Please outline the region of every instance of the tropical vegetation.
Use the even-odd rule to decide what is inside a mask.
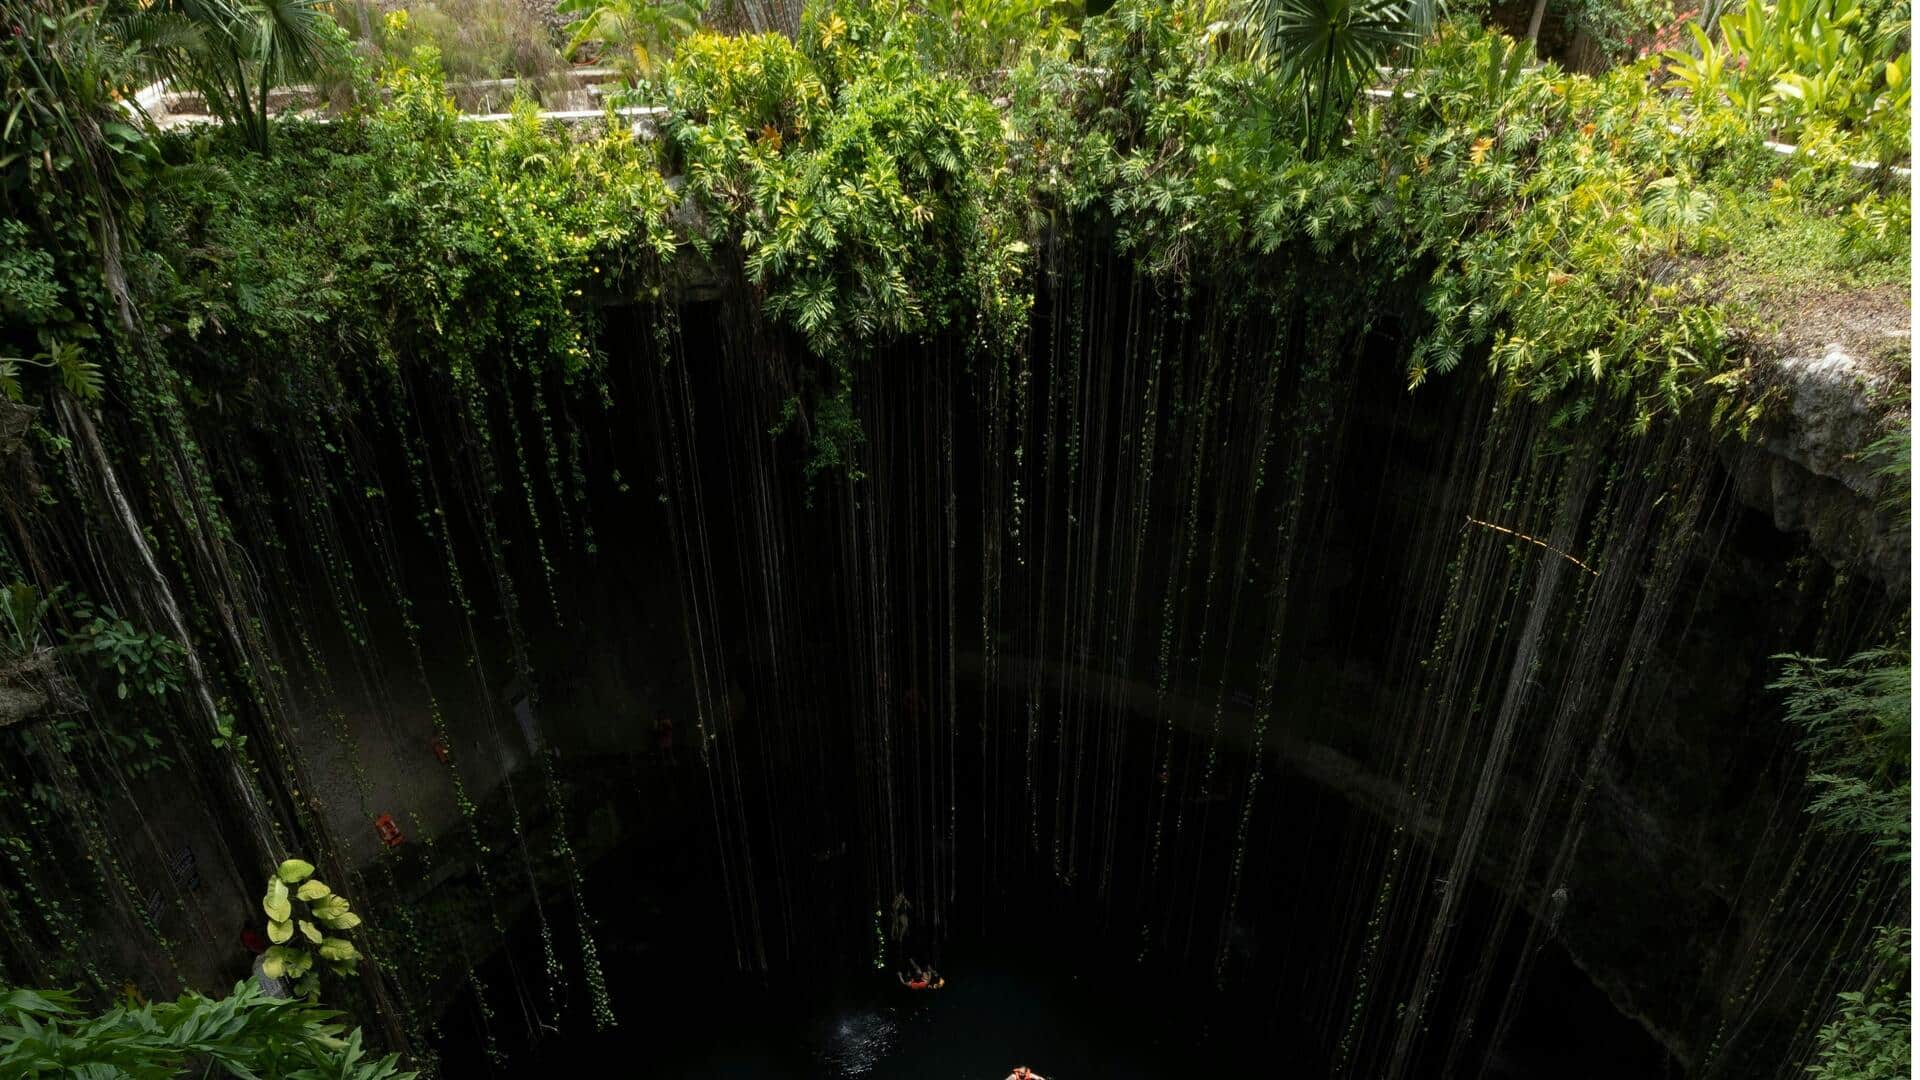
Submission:
[[[256,983],[238,983],[228,997],[213,999],[190,991],[174,1001],[158,1003],[124,1002],[97,1014],[86,1014],[74,993],[50,990],[0,989],[0,1076],[11,1078],[124,1078],[128,1080],[172,1080],[177,1077],[231,1076],[264,1080],[411,1080],[417,1074],[401,1069],[396,1055],[369,1056],[358,1028],[349,1032],[335,1021],[339,1014],[304,1000],[268,998]]]
[[[1911,661],[1906,649],[1891,647],[1864,652],[1839,665],[1803,656],[1788,656],[1774,689],[1782,691],[1786,720],[1802,732],[1800,747],[1808,759],[1809,814],[1818,828],[1865,845],[1873,856],[1861,872],[1863,889],[1883,875],[1905,882],[1911,861]],[[1818,1032],[1817,1057],[1807,1071],[1821,1080],[1888,1080],[1910,1074],[1911,1048],[1910,926],[1893,923],[1876,928],[1868,961],[1856,987],[1840,991],[1834,1015]]]
[[[1840,664],[1798,654],[1778,658],[1783,666],[1771,688],[1782,694],[1785,721],[1798,730],[1807,763],[1808,813],[1818,830],[1864,846],[1870,857],[1855,864],[1863,892],[1888,879],[1897,883],[1897,905],[1904,912],[1910,887],[1911,843],[1911,656],[1905,645],[1891,645],[1859,653]],[[1911,1073],[1911,926],[1891,921],[1874,929],[1870,948],[1853,987],[1839,991],[1833,1016],[1818,1029],[1815,1059],[1807,1071],[1819,1080],[1891,1080]],[[1887,434],[1870,448],[1888,490],[1885,508],[1910,525],[1911,425]]]
[[[1690,44],[1665,52],[1671,77],[1692,96],[1694,107],[1704,114],[1730,108],[1763,128],[1771,137],[1797,144],[1846,142],[1851,136],[1869,159],[1878,162],[1900,161],[1908,155],[1911,63],[1907,17],[1885,9],[1876,15],[1856,0],[1779,0],[1772,4],[1750,4],[1720,19],[1713,34],[1689,22]]]
[[[853,405],[889,343],[952,339],[983,369],[1018,361],[1039,284],[1066,238],[1098,237],[1166,296],[1208,288],[1273,301],[1320,290],[1350,314],[1355,336],[1380,319],[1402,323],[1401,379],[1422,394],[1471,377],[1572,427],[1598,419],[1643,431],[1694,414],[1737,436],[1774,403],[1753,360],[1769,329],[1764,293],[1813,273],[1869,286],[1906,279],[1909,50],[1904,10],[1824,0],[1748,4],[1653,55],[1574,75],[1465,13],[1387,0],[1122,0],[1099,14],[1056,0],[821,0],[784,34],[717,34],[673,2],[568,3],[571,50],[611,60],[657,115],[560,130],[524,96],[504,124],[465,123],[448,82],[551,69],[551,41],[505,56],[460,42],[457,0],[402,16],[330,10],[310,0],[20,1],[0,42],[0,387],[21,433],[7,449],[48,463],[55,476],[20,513],[70,498],[79,469],[110,472],[86,410],[104,398],[139,420],[122,438],[143,500],[175,525],[154,531],[152,547],[220,583],[220,489],[192,434],[308,431],[332,455],[356,426],[390,424],[411,440],[406,410],[428,401],[486,455],[489,496],[505,472],[577,495],[580,447],[551,418],[608,399],[602,301],[668,297],[695,262],[739,279],[799,362],[784,411],[765,423],[804,436],[814,477],[858,478],[863,444]],[[65,1069],[96,1050],[133,1076],[209,1057],[240,1074],[306,1076],[316,1053],[345,1054],[361,1080],[385,1077],[305,1003],[273,1003],[248,991],[83,1017],[70,997],[14,991],[0,1046]],[[1904,653],[1882,652],[1842,665],[1793,660],[1788,717],[1804,731],[1818,823],[1905,858]],[[25,584],[6,592],[6,660],[64,648],[88,658],[90,696],[122,717],[199,681],[180,650],[190,622],[246,644],[247,625],[201,609],[169,622],[51,598]],[[358,918],[297,859],[279,866],[262,896],[280,975],[354,969],[360,949],[341,936]],[[1832,1077],[1873,1074],[1846,1062],[1890,1054],[1901,985],[1884,965],[1843,1004],[1823,1042]],[[138,107],[138,90],[163,75],[196,89],[224,123],[161,131]],[[261,776],[228,698],[204,694],[208,739],[241,776]],[[280,117],[275,89],[305,78],[330,83],[336,117]],[[272,671],[235,662],[242,699]],[[44,933],[79,937],[70,917],[49,909]],[[423,493],[437,480],[416,460],[410,473]]]
[[[479,275],[421,250],[527,244],[571,252],[549,293],[539,336],[586,348],[579,274],[605,281],[642,261],[655,266],[679,247],[736,249],[778,315],[828,356],[863,338],[920,331],[968,314],[1006,330],[1016,324],[1039,231],[1063,212],[1102,221],[1145,266],[1174,277],[1319,259],[1365,262],[1365,281],[1415,286],[1432,320],[1407,365],[1414,386],[1478,350],[1517,389],[1580,413],[1601,397],[1634,396],[1641,424],[1674,409],[1737,366],[1716,271],[1735,222],[1746,245],[1823,220],[1824,260],[1902,272],[1906,194],[1852,161],[1905,157],[1892,125],[1907,53],[1853,14],[1789,17],[1757,4],[1721,27],[1748,62],[1648,60],[1593,78],[1534,68],[1523,47],[1458,24],[1441,25],[1418,55],[1425,15],[1404,5],[1255,4],[1243,35],[1223,3],[1152,4],[1135,0],[1067,35],[1041,35],[995,83],[1007,109],[992,110],[977,72],[942,67],[982,51],[936,19],[846,3],[815,9],[795,38],[693,34],[658,68],[665,140],[647,145],[618,130],[586,142],[554,143],[530,120],[503,130],[460,130],[431,99],[443,93],[433,49],[384,75],[395,96],[363,117],[298,133],[300,159],[273,166],[210,152],[227,134],[158,141],[104,96],[24,93],[11,126],[44,152],[11,155],[7,201],[43,224],[31,237],[17,231],[4,263],[25,286],[9,320],[10,372],[57,364],[83,387],[99,327],[81,298],[100,277],[67,261],[80,246],[97,252],[114,298],[121,218],[137,218],[158,279],[144,285],[158,319],[189,329],[189,354],[259,335],[325,329],[406,269],[447,280],[400,320],[423,328],[451,324],[436,308],[467,294],[497,305],[505,275]],[[286,236],[286,195],[310,183],[360,185],[375,176],[395,188],[413,175],[470,189],[472,201],[343,199],[316,211],[332,221]],[[1847,36],[1854,91],[1795,96],[1794,56],[1829,56],[1806,35]],[[99,12],[71,28],[15,40],[15,84],[79,35],[139,56],[138,37],[109,34]],[[263,47],[262,74],[290,71],[320,47],[303,39]],[[1414,66],[1345,119],[1370,71],[1389,60]],[[1809,141],[1790,159],[1765,147],[1790,121]],[[126,88],[156,65],[123,57],[107,84]],[[84,111],[86,124],[32,115],[36,101]],[[699,204],[698,228],[665,224],[673,202]],[[185,183],[189,162],[246,184]],[[657,184],[658,171],[685,170],[689,187],[676,197]],[[575,38],[622,18],[611,8],[588,12]],[[491,197],[492,185],[547,190],[529,202]],[[266,129],[236,114],[233,131],[258,148]],[[49,234],[91,219],[84,245]],[[195,229],[222,230],[233,246],[196,244]],[[1758,31],[1776,24],[1803,28],[1782,45]],[[343,282],[339,268],[359,264],[369,277]],[[512,164],[531,155],[544,162],[537,175]],[[382,258],[340,258],[375,244]],[[1750,74],[1778,53],[1779,72]],[[448,213],[444,224],[404,217]]]

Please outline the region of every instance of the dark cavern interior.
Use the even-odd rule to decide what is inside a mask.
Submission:
[[[679,4],[665,0],[379,3],[3,0],[9,118],[0,141],[0,576],[0,1077],[810,1076],[1113,1078],[1261,1072],[1312,1077],[1905,1077],[1910,1062],[1907,6],[1830,0],[1533,9],[1360,0]],[[507,62],[475,43],[524,34]]]

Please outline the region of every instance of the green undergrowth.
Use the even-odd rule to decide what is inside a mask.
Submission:
[[[506,357],[582,379],[592,368],[596,343],[590,298],[633,279],[671,253],[663,220],[671,199],[652,149],[618,127],[585,142],[554,138],[526,107],[507,125],[464,124],[442,91],[430,53],[394,80],[392,102],[369,115],[336,125],[290,127],[281,152],[271,159],[225,153],[217,133],[168,147],[173,161],[154,199],[151,256],[138,270],[148,286],[148,320],[168,328],[167,353],[185,361],[202,395],[225,410],[253,409],[266,418],[335,405],[352,366],[393,373],[404,362],[426,363],[456,384],[471,384],[478,365]]]
[[[1730,245],[1718,261],[1732,271],[1730,278],[1793,287],[1853,289],[1905,284],[1909,275],[1905,252],[1907,240],[1899,222],[1883,218],[1884,202],[1861,200],[1858,211],[1822,212],[1791,203],[1777,204],[1770,200],[1741,204],[1729,218],[1726,231],[1742,240],[1738,246]]]
[[[408,363],[470,387],[480,365],[550,370],[591,391],[599,370],[596,311],[609,299],[651,301],[671,294],[677,253],[737,267],[760,294],[767,317],[790,328],[820,364],[823,400],[803,404],[825,416],[852,391],[852,359],[865,347],[904,337],[959,332],[1004,353],[1022,329],[1030,296],[1023,267],[1027,230],[1000,114],[963,80],[920,64],[921,25],[852,8],[809,19],[803,37],[698,35],[681,48],[662,82],[670,113],[656,140],[638,138],[618,119],[584,132],[543,125],[525,102],[508,125],[462,123],[446,94],[431,50],[388,78],[389,101],[333,124],[288,125],[272,159],[242,153],[218,130],[164,142],[165,167],[151,182],[142,260],[135,267],[148,323],[164,336],[168,360],[193,380],[202,400],[236,416],[296,416],[338,405],[359,378],[397,376]]]
[[[205,405],[246,416],[298,415],[339,401],[356,378],[416,363],[464,383],[483,362],[540,367],[590,387],[597,371],[595,312],[607,298],[662,296],[681,252],[736,265],[758,292],[766,317],[788,328],[817,360],[821,399],[794,407],[843,413],[867,345],[959,332],[989,356],[1018,350],[1043,245],[1071,238],[1113,243],[1171,292],[1194,283],[1269,293],[1332,287],[1367,311],[1410,322],[1406,383],[1417,388],[1469,364],[1491,367],[1510,392],[1551,404],[1569,425],[1611,401],[1642,427],[1701,402],[1731,425],[1752,419],[1736,328],[1752,280],[1784,290],[1899,281],[1907,272],[1908,201],[1899,183],[1849,164],[1861,150],[1838,135],[1789,160],[1768,151],[1751,116],[1666,89],[1658,60],[1591,77],[1528,68],[1524,47],[1474,27],[1445,23],[1387,95],[1363,98],[1335,146],[1309,160],[1294,93],[1250,49],[1232,8],[1218,0],[1126,1],[1066,32],[1056,19],[1024,49],[986,17],[927,18],[895,4],[816,4],[796,37],[695,35],[682,43],[650,92],[668,108],[656,140],[636,139],[619,120],[583,135],[539,123],[526,105],[508,125],[462,123],[444,93],[431,49],[389,74],[385,101],[330,125],[287,124],[270,159],[216,130],[143,141],[128,263],[147,332]],[[8,308],[10,352],[36,333],[84,342],[70,310],[39,303]],[[36,269],[50,237],[8,234],[7,267]]]
[[[1120,243],[1169,275],[1237,273],[1251,281],[1283,280],[1300,266],[1319,263],[1347,269],[1340,287],[1373,292],[1400,278],[1413,284],[1429,319],[1407,360],[1413,387],[1470,362],[1492,364],[1511,391],[1561,405],[1561,419],[1574,422],[1606,399],[1631,398],[1642,426],[1706,393],[1729,419],[1741,397],[1723,284],[1708,268],[1714,260],[1793,246],[1801,266],[1837,266],[1864,280],[1894,280],[1906,274],[1907,199],[1886,178],[1858,174],[1844,148],[1784,160],[1764,146],[1763,132],[1733,110],[1698,113],[1690,101],[1660,93],[1651,61],[1594,78],[1527,69],[1520,46],[1479,30],[1445,26],[1389,98],[1364,101],[1343,144],[1317,161],[1302,155],[1295,111],[1261,104],[1285,100],[1271,72],[1240,55],[1223,8],[1124,4],[1087,34],[1087,60],[1109,74],[1089,81],[1062,61],[1035,63],[1021,73],[1045,174],[1061,201],[1108,214]]]
[[[413,1080],[417,1074],[400,1068],[396,1055],[373,1056],[364,1049],[362,1032],[336,1022],[339,1014],[308,1000],[269,997],[250,979],[234,985],[231,995],[216,1000],[190,991],[173,1001],[150,1004],[126,1000],[97,1015],[84,1014],[74,994],[9,987],[0,992],[0,1050],[8,1077],[136,1078],[144,1080],[216,1075],[282,1080]]]
[[[1911,365],[1906,333],[1909,322],[1905,219],[1893,224],[1880,220],[1883,203],[1862,201],[1846,211],[1823,214],[1785,200],[1756,200],[1733,207],[1723,228],[1739,241],[1699,261],[1737,354],[1800,354],[1839,342],[1894,383],[1904,387]]]

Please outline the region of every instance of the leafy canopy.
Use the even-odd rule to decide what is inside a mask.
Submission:
[[[113,1008],[91,1017],[79,1011],[75,995],[61,990],[0,989],[0,1075],[23,1078],[83,1078],[89,1080],[158,1080],[207,1075],[216,1067],[224,1075],[272,1080],[413,1080],[416,1073],[400,1070],[396,1054],[374,1059],[365,1053],[359,1028],[348,1032],[334,1020],[341,1014],[299,999],[269,999],[251,979],[220,1000],[189,992],[173,1002]]]

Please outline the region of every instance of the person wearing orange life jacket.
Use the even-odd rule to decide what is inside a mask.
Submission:
[[[896,973],[896,977],[902,985],[911,990],[937,990],[944,987],[946,981],[930,968],[923,968],[915,961],[910,960],[909,965],[912,971],[911,979],[905,973]]]

